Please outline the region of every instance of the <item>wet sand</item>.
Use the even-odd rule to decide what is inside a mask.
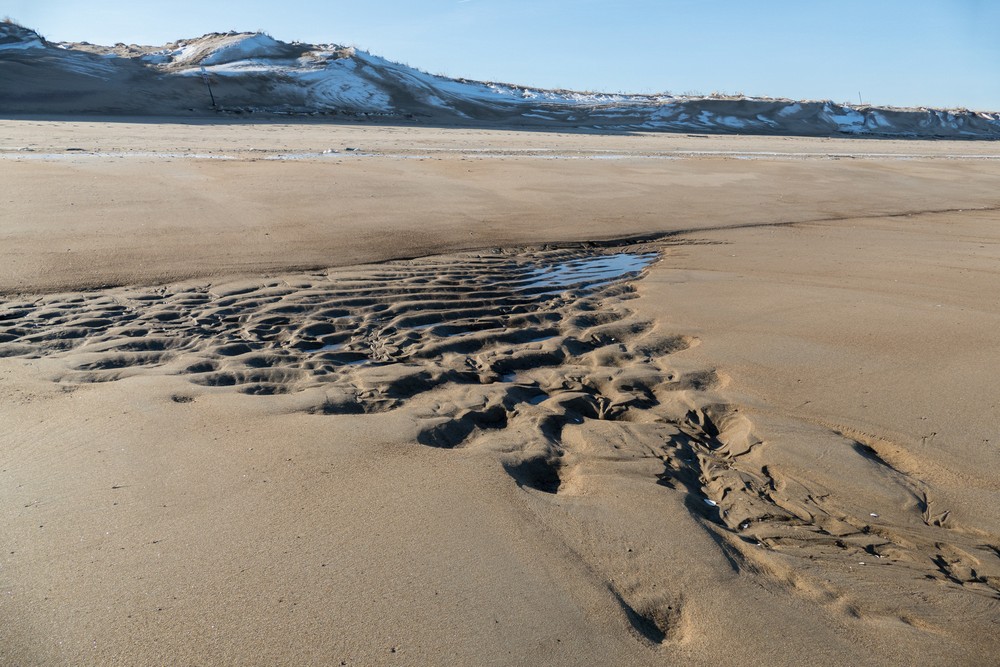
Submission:
[[[14,664],[201,662],[328,664],[734,664],[984,664],[996,656],[1000,574],[994,359],[1000,358],[998,162],[987,144],[728,137],[610,136],[325,125],[172,125],[22,120],[0,122],[0,164],[8,202],[2,214],[0,337],[1,505],[7,532],[2,564],[3,661]],[[625,253],[634,262],[616,279],[594,273]]]

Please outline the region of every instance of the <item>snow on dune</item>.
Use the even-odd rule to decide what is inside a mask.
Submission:
[[[162,55],[167,56],[169,62],[182,65],[193,65],[197,57],[208,50],[205,46],[197,42],[190,44],[183,44],[175,50]]]
[[[544,90],[497,83],[460,80],[431,74],[393,62],[366,52],[358,51],[355,56],[358,60],[386,77],[409,85],[429,103],[435,106],[449,106],[452,101],[462,102],[475,101],[487,104],[526,105],[539,102],[572,106],[597,106],[632,103],[650,103],[651,99],[647,96]],[[660,96],[657,101],[666,99]]]
[[[201,61],[201,65],[214,65],[255,58],[281,57],[286,51],[283,44],[264,34],[257,34],[236,39],[212,52]]]
[[[4,21],[0,23],[0,50],[4,50],[15,51],[33,49],[41,49],[46,48],[44,41],[37,33],[13,23]]]
[[[327,67],[321,70],[299,74],[298,81],[307,87],[311,100],[319,106],[355,108],[362,111],[387,112],[393,110],[389,95],[370,81],[360,76],[357,71],[357,63],[351,59],[341,59],[330,62]]]
[[[312,48],[302,45],[289,45],[262,34],[241,34],[199,39],[179,45],[174,51],[154,54],[176,74],[183,76],[197,76],[205,72],[232,80],[247,76],[270,79],[277,95],[291,101],[287,106],[331,110],[346,110],[368,113],[390,113],[393,107],[388,93],[360,71],[368,64],[364,61],[344,56],[354,51],[331,46]]]
[[[147,63],[156,65],[163,64],[170,62],[171,56],[169,51],[163,51],[159,52],[142,55],[141,60]]]
[[[107,79],[113,76],[117,68],[117,63],[113,62],[114,54],[97,55],[47,43],[38,34],[31,30],[10,22],[0,22],[0,54],[4,58],[35,58],[41,56],[46,57],[48,62],[61,70],[93,78]]]
[[[233,33],[235,34],[209,35],[198,39],[179,42],[175,50],[157,52],[155,56],[167,56],[165,61],[178,67],[215,66],[251,60],[259,60],[266,63],[269,59],[286,58],[291,46],[261,33]]]
[[[865,117],[859,111],[830,103],[825,103],[819,117],[836,126],[839,132],[858,133],[865,128]]]
[[[39,49],[45,48],[44,43],[39,39],[31,39],[33,40],[24,41],[0,42],[0,50],[16,50]]]
[[[794,103],[783,107],[776,114],[781,117],[786,117],[794,115],[798,113],[802,110],[802,105],[798,103]]]
[[[161,47],[102,47],[86,44],[49,45],[35,33],[16,25],[0,23],[0,58],[30,59],[40,50],[38,81],[45,81],[44,67],[53,67],[89,77],[111,78],[118,76],[135,86],[145,72],[149,73],[141,88],[155,89],[160,83],[200,75],[204,70],[227,81],[220,110],[249,110],[280,113],[374,113],[443,120],[458,119],[486,122],[568,125],[600,128],[739,133],[778,133],[828,135],[931,136],[1000,138],[1000,113],[860,107],[826,101],[811,102],[774,99],[615,94],[541,89],[508,84],[454,79],[429,73],[362,51],[331,44],[319,45],[282,42],[262,33],[213,33]],[[3,106],[3,83],[0,79],[0,110]]]

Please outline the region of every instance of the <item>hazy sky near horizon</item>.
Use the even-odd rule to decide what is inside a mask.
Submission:
[[[731,93],[858,102],[859,92],[865,103],[957,107],[1000,111],[1000,0],[671,0],[383,0],[376,2],[329,0],[209,2],[194,0],[139,2],[120,0],[6,0],[0,10],[53,41],[119,42],[157,45],[210,32],[263,30],[280,40],[353,45],[433,73],[527,85],[613,92]]]

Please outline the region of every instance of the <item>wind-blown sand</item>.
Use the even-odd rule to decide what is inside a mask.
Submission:
[[[991,144],[725,137],[579,135],[361,126],[135,123],[24,119],[0,122],[0,236],[0,509],[6,530],[0,558],[0,661],[11,664],[218,663],[263,664],[986,664],[1000,651],[1000,530],[996,359],[1000,359],[999,164]]]

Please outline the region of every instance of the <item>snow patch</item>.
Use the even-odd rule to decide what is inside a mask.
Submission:
[[[716,123],[725,127],[736,129],[743,129],[747,124],[745,120],[732,116],[722,116],[716,118]]]
[[[858,133],[864,130],[865,120],[864,115],[854,109],[847,107],[835,107],[829,103],[824,105],[821,116],[838,127],[839,131],[843,132]]]
[[[201,61],[201,65],[215,65],[253,58],[264,58],[283,55],[287,50],[283,44],[264,34],[257,34],[243,37],[216,49]]]
[[[40,39],[35,38],[27,41],[20,41],[4,43],[0,43],[0,50],[15,50],[42,49],[46,47]]]
[[[300,74],[295,77],[297,81],[306,87],[310,100],[327,109],[345,108],[352,110],[387,113],[392,111],[391,99],[388,94],[376,85],[360,76],[356,70],[356,63],[350,60],[332,62],[326,69],[314,72]]]
[[[786,106],[777,112],[777,115],[781,117],[787,117],[799,113],[802,109],[802,105],[798,103],[794,103]]]

